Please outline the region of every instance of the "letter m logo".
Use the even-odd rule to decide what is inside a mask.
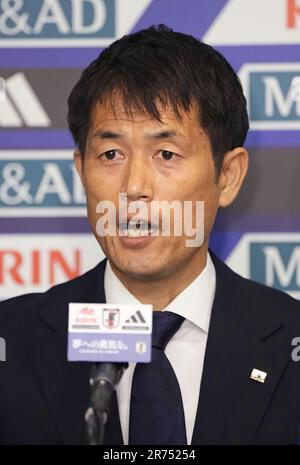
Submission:
[[[269,63],[261,64],[247,64],[242,67],[239,73],[243,86],[246,97],[251,129],[258,130],[279,130],[300,129],[300,63]]]
[[[300,297],[300,242],[260,242],[250,244],[250,260],[251,278],[263,283],[269,286],[277,288],[287,292],[297,298]]]

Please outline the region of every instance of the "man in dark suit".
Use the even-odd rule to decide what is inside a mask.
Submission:
[[[291,358],[293,338],[300,335],[300,304],[287,295],[237,276],[208,249],[209,237],[218,208],[228,206],[237,195],[247,171],[248,157],[243,145],[248,127],[245,99],[238,78],[226,60],[215,50],[191,37],[162,27],[148,29],[123,38],[104,51],[84,72],[69,97],[69,123],[76,145],[75,164],[86,192],[89,221],[96,237],[107,258],[96,267],[82,276],[40,294],[27,295],[8,300],[0,305],[0,335],[6,339],[7,361],[1,364],[0,381],[0,443],[82,444],[85,440],[84,416],[89,400],[89,379],[91,363],[67,362],[67,315],[69,302],[151,303],[155,312],[179,314],[184,321],[165,347],[165,353],[177,377],[182,399],[186,444],[212,444],[297,443],[300,418],[299,364]],[[197,218],[197,201],[204,202],[203,239],[199,245],[187,246],[188,230],[179,235],[152,235],[153,230],[163,231],[164,210],[157,222],[140,217],[139,231],[133,228],[132,215],[118,217],[117,230],[126,230],[126,235],[102,234],[98,203],[106,200],[117,206],[120,193],[124,193],[129,205],[142,201],[148,211],[155,201],[192,203],[192,218]],[[136,367],[130,363],[114,394],[104,440],[105,444],[136,443],[131,431],[130,393]],[[176,224],[173,216],[171,223],[174,229]],[[146,224],[147,235],[141,229]]]

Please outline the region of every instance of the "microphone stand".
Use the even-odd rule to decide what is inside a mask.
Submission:
[[[101,363],[93,364],[90,380],[91,390],[90,405],[85,414],[86,428],[88,444],[91,445],[102,445],[105,431],[105,426],[108,421],[111,397],[116,386],[119,382],[123,374],[124,370],[128,367],[128,363],[108,363],[105,362]]]

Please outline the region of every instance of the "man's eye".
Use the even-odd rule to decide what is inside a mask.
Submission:
[[[116,155],[117,155],[117,151],[115,150],[110,150],[105,152],[100,155],[101,158],[106,158],[108,160],[114,160]]]
[[[177,155],[173,152],[164,150],[161,150],[160,153],[162,156],[164,160],[169,160],[175,157]]]

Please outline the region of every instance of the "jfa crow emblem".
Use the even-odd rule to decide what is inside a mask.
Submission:
[[[120,310],[118,308],[115,308],[111,309],[104,309],[103,312],[103,324],[106,328],[111,329],[115,328],[118,326],[119,322],[119,314]]]

